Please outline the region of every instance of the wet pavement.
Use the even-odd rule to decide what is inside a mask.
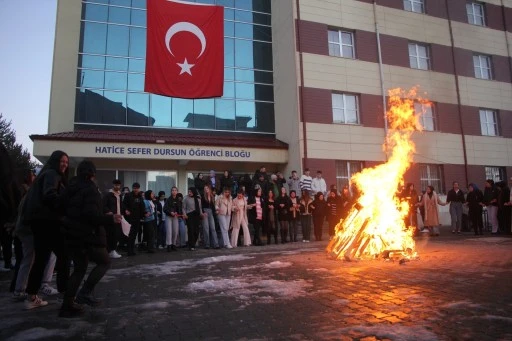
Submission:
[[[325,251],[326,242],[296,243],[258,247],[254,246],[234,249],[167,252],[161,249],[155,254],[145,254],[113,260],[113,267],[98,287],[97,296],[105,299],[101,308],[88,308],[82,318],[64,319],[57,317],[59,307],[56,298],[49,297],[49,306],[23,312],[23,304],[13,302],[7,292],[9,274],[0,273],[0,284],[3,292],[0,296],[0,340],[267,340],[512,340],[512,236],[477,236],[468,233],[453,235],[444,227],[440,237],[418,237],[417,242],[420,259],[403,263],[381,260],[348,262],[331,260]]]

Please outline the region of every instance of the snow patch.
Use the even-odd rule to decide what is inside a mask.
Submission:
[[[58,337],[70,337],[75,335],[76,330],[52,329],[48,329],[40,327],[37,327],[19,332],[7,339],[6,341],[25,341],[38,340],[43,338]]]
[[[472,303],[471,301],[465,300],[463,301],[459,301],[445,304],[440,306],[442,308],[454,308],[452,309],[459,308],[476,308],[481,307],[481,305]]]
[[[439,340],[438,336],[434,333],[420,326],[405,326],[394,324],[381,324],[374,326],[358,326],[345,328],[329,332],[320,333],[321,337],[325,339],[334,339],[338,340],[341,336],[350,334],[352,338],[362,339],[366,337],[373,337],[377,339],[390,339],[396,341],[435,341]]]
[[[256,269],[273,269],[284,268],[292,266],[292,262],[288,262],[274,261],[275,262],[267,263],[262,263],[254,265],[238,267],[231,267],[230,270],[233,271],[244,271]]]
[[[490,315],[486,314],[487,315],[479,316],[475,316],[474,318],[491,320],[500,321],[511,323],[512,323],[512,318],[510,317],[498,316],[494,315]]]
[[[151,302],[143,304],[137,305],[137,308],[144,309],[144,310],[163,309],[167,308],[169,305],[169,303],[164,301],[160,301],[162,302]]]
[[[229,256],[224,256],[210,257],[199,260],[193,260],[192,262],[198,265],[214,264],[222,262],[231,261],[239,261],[251,259],[254,257],[251,257],[243,255],[227,255]]]

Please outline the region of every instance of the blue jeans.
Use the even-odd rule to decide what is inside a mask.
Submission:
[[[187,245],[187,230],[186,228],[184,219],[180,217],[179,219],[178,217],[179,234],[180,242],[180,246],[182,246],[182,247]]]
[[[460,232],[461,230],[462,216],[462,206],[463,204],[459,202],[450,202],[450,210],[449,208],[451,219],[451,223],[452,231]]]
[[[209,248],[212,241],[213,245],[212,246],[216,248],[219,247],[215,226],[215,222],[212,211],[209,207],[204,209],[204,214],[202,222],[203,230],[204,247]]]

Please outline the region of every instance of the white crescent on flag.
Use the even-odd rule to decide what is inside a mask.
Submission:
[[[206,39],[204,34],[199,27],[189,22],[177,22],[170,27],[167,31],[165,38],[166,47],[171,55],[174,56],[170,45],[171,39],[176,33],[183,32],[189,32],[193,34],[200,40],[201,44],[201,51],[197,58],[198,58],[203,54],[206,47]]]

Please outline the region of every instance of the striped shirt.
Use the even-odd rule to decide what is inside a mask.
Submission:
[[[257,198],[256,203],[256,219],[258,220],[262,220],[262,216],[263,212],[261,202],[262,201],[258,199],[260,198]]]
[[[302,175],[300,179],[300,186],[301,190],[304,190],[311,191],[312,177],[310,176]]]

